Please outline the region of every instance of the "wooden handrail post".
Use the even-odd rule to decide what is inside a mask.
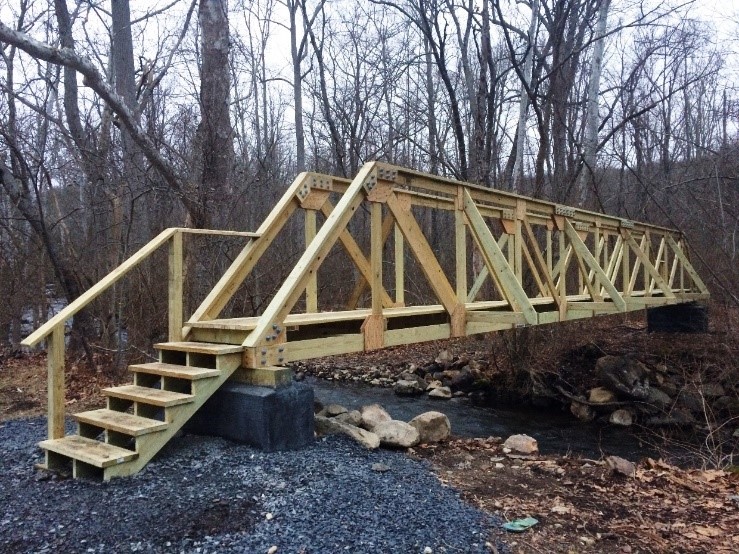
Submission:
[[[172,236],[169,243],[169,266],[168,289],[168,333],[169,341],[176,342],[182,340],[183,317],[183,245],[182,232],[178,230]]]
[[[47,382],[48,392],[47,396],[48,404],[48,438],[52,440],[65,437],[65,363],[64,322],[55,327],[47,339]]]

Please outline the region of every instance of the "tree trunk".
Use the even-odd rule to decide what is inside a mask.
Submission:
[[[199,193],[200,203],[200,211],[192,222],[195,227],[203,227],[210,224],[210,203],[226,200],[231,187],[231,176],[234,156],[233,143],[233,131],[230,120],[229,107],[230,78],[229,67],[230,40],[227,10],[228,6],[227,0],[201,0],[199,6],[199,19],[201,30],[201,43],[202,59],[200,100],[201,104],[201,120],[198,131],[202,141],[202,174]]]
[[[599,9],[593,51],[590,76],[588,84],[585,134],[583,148],[583,165],[579,181],[580,205],[584,206],[587,202],[589,187],[593,184],[594,171],[596,160],[598,140],[598,129],[600,121],[598,99],[608,13],[610,5],[610,0],[602,0]]]

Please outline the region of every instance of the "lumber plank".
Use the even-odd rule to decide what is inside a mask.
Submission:
[[[170,407],[193,402],[194,396],[192,395],[134,385],[122,385],[124,386],[112,387],[101,390],[105,396],[123,399],[129,401],[145,403],[160,407]]]
[[[100,468],[104,468],[132,460],[139,456],[136,452],[91,439],[74,435],[57,439],[41,441],[39,447]]]
[[[47,384],[48,388],[47,407],[48,436],[51,440],[63,437],[65,433],[65,372],[65,364],[64,323],[62,323],[53,329],[47,345]]]
[[[135,364],[129,365],[129,370],[135,373],[143,373],[180,379],[195,380],[220,376],[220,370],[215,369],[187,366],[157,362],[149,363]]]
[[[131,414],[107,409],[99,409],[80,413],[71,416],[77,421],[131,436],[140,436],[146,434],[163,430],[167,428],[168,424],[167,422],[142,417]]]
[[[172,236],[169,246],[168,301],[168,339],[171,341],[178,341],[182,340],[183,315],[183,287],[184,283],[183,266],[183,241],[181,232],[177,232]]]
[[[679,258],[683,268],[691,278],[701,293],[708,294],[708,289],[686,256],[682,249],[670,235],[667,235],[667,241],[678,259]]]
[[[167,342],[165,343],[158,343],[154,345],[155,349],[205,354],[220,355],[240,352],[244,349],[239,346],[213,343],[197,342]]]
[[[565,233],[570,240],[571,244],[578,255],[579,258],[593,269],[597,278],[600,282],[603,288],[605,288],[610,298],[620,311],[626,311],[626,305],[624,300],[619,292],[608,278],[598,262],[593,256],[572,225],[569,220],[565,219]]]
[[[649,259],[647,255],[638,245],[627,229],[622,230],[625,242],[630,246],[637,258],[641,263],[645,271],[645,287],[647,287],[647,294],[652,294],[649,285],[648,276],[651,276],[657,285],[662,291],[665,296],[673,298],[675,295],[659,273]],[[646,250],[649,243],[646,240],[644,249]]]

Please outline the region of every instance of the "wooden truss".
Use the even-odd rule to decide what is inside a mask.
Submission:
[[[429,175],[372,161],[352,181],[313,173],[299,174],[256,233],[168,228],[22,342],[31,347],[46,339],[48,355],[48,439],[39,444],[46,452],[45,468],[60,469],[71,463],[74,476],[122,477],[139,471],[225,381],[232,380],[277,387],[291,380],[286,364],[298,360],[589,317],[709,298],[707,288],[690,263],[685,241],[678,231],[621,219]],[[163,245],[169,248],[169,342],[158,344],[159,362],[130,365],[134,383],[104,390],[107,408],[76,414],[78,434],[65,436],[64,357],[64,323]],[[305,250],[260,316],[220,319],[225,307],[298,210],[304,212]],[[248,242],[187,322],[183,315],[183,235],[193,234],[241,236]],[[343,310],[336,310],[336,300],[331,298],[330,311],[319,305],[318,271],[333,249],[341,246],[354,266],[357,280]],[[429,243],[421,212],[450,212],[447,234],[451,243],[445,257]],[[428,284],[428,294],[412,305],[406,302],[409,261]],[[369,214],[368,254],[354,230],[360,211]],[[358,308],[365,293],[369,295],[369,307]],[[331,292],[338,285],[329,278],[325,288]],[[318,229],[318,212],[325,221]],[[393,249],[385,248],[392,236]]]
[[[377,162],[367,163],[352,181],[313,173],[301,173],[216,286],[183,327],[181,334],[174,328],[172,340],[206,341],[244,346],[244,368],[268,368],[303,359],[476,334],[528,325],[543,324],[709,298],[707,289],[689,261],[684,239],[676,230],[630,221],[442,178]],[[218,315],[293,214],[300,209],[305,213],[306,249],[261,316],[221,319]],[[319,310],[317,272],[332,248],[340,243],[354,264],[359,279],[344,311]],[[414,212],[419,208],[454,212],[454,267],[445,271]],[[411,306],[405,305],[405,250],[414,258],[435,297],[432,303]],[[370,248],[366,255],[348,225],[363,204],[370,213]],[[367,288],[372,298],[370,307],[357,310],[358,299]],[[474,276],[470,262],[474,250],[485,264]],[[478,300],[487,281],[496,299]],[[392,259],[383,253],[391,235],[394,243]],[[305,294],[305,312],[293,311],[301,296]],[[325,215],[325,223],[317,230],[316,213]],[[394,272],[394,279],[383,278],[386,271]],[[468,287],[468,276],[475,277],[472,287]],[[392,281],[394,290],[385,288]]]

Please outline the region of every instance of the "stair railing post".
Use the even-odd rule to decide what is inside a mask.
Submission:
[[[182,340],[183,317],[183,246],[182,231],[177,230],[172,236],[169,242],[169,266],[168,289],[168,336],[170,342],[178,342]]]
[[[48,390],[47,394],[48,408],[47,418],[48,422],[48,439],[57,439],[65,436],[65,377],[64,373],[65,361],[64,323],[55,326],[47,339],[47,384]]]

